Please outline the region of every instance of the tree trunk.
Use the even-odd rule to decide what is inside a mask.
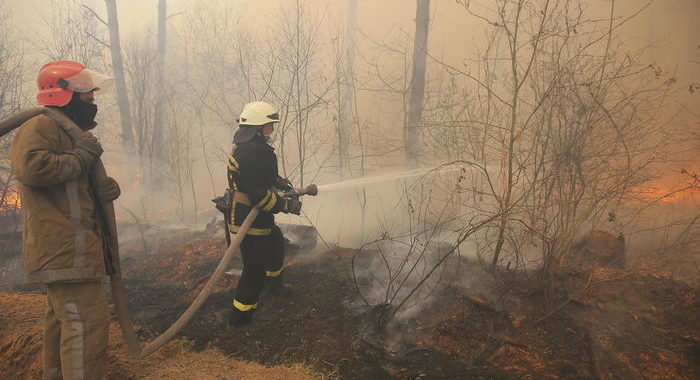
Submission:
[[[421,121],[424,96],[428,33],[430,0],[417,0],[416,25],[411,84],[407,125],[405,129],[405,154],[406,164],[408,168],[416,167],[422,148],[421,134],[419,126]]]
[[[133,140],[130,109],[121,50],[119,32],[116,2],[115,0],[105,0],[108,17],[111,56],[113,73],[115,77],[116,85],[118,106],[120,114],[120,118],[123,148],[128,157],[133,157]]]
[[[344,180],[344,170],[348,165],[349,146],[348,141],[350,133],[353,116],[352,97],[353,99],[354,77],[355,39],[357,0],[348,0],[348,8],[346,38],[346,63],[345,70],[342,70],[344,82],[340,87],[341,93],[341,100],[339,118],[339,129],[338,133],[339,143],[339,167],[340,179]]]
[[[158,39],[157,46],[158,52],[156,64],[156,85],[155,83],[156,94],[154,114],[154,121],[152,147],[152,160],[151,164],[152,168],[160,167],[164,159],[164,153],[163,128],[164,86],[165,56],[166,50],[166,16],[167,0],[159,0],[158,5]],[[155,176],[153,179],[156,184],[160,182],[155,174],[158,170],[154,170],[150,173]]]

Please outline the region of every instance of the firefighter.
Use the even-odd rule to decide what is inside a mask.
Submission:
[[[277,157],[271,144],[276,123],[280,120],[277,112],[272,105],[261,101],[255,101],[245,105],[238,120],[239,128],[233,137],[234,148],[228,159],[227,175],[229,186],[234,192],[228,228],[232,234],[237,233],[246,216],[253,206],[261,211],[241,243],[243,270],[235,292],[231,324],[235,327],[240,327],[250,323],[264,285],[268,283],[272,291],[282,288],[282,274],[284,262],[284,238],[279,228],[274,222],[274,214],[280,212],[300,215],[301,203],[297,198],[286,198],[279,195],[277,190],[291,190],[288,182],[278,176]]]
[[[103,151],[100,142],[89,130],[97,125],[94,120],[97,110],[93,93],[113,79],[71,61],[58,61],[45,64],[38,73],[38,104],[55,109],[63,113],[85,131],[81,137],[73,142],[56,121],[45,115],[37,116],[23,123],[14,139],[9,154],[19,183],[22,203],[24,265],[27,283],[44,283],[47,290],[47,301],[43,342],[43,379],[103,379],[106,375],[109,311],[101,282],[106,274],[103,243],[99,222],[96,218],[96,190],[104,200],[112,201],[121,194],[117,181],[109,177],[93,189],[89,185],[88,176]]]

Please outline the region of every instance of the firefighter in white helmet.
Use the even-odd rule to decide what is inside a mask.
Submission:
[[[292,190],[288,181],[279,177],[277,159],[274,149],[270,144],[275,130],[275,125],[280,119],[277,110],[271,105],[262,101],[255,101],[245,105],[238,120],[239,128],[233,137],[234,148],[228,159],[227,175],[229,186],[234,192],[228,227],[231,233],[236,234],[252,206],[258,208],[260,212],[241,244],[243,263],[243,271],[235,292],[231,322],[234,327],[240,327],[251,322],[263,287],[267,281],[273,293],[282,288],[282,272],[284,264],[284,238],[279,228],[274,222],[274,214],[279,212],[300,214],[301,202],[296,198],[286,198],[279,196],[277,190]]]

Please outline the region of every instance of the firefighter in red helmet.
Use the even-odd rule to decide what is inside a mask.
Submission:
[[[116,199],[121,193],[117,182],[109,177],[97,186],[98,194],[94,194],[87,177],[103,152],[100,142],[89,130],[96,126],[94,119],[97,112],[93,93],[109,82],[110,78],[73,61],[59,61],[46,64],[40,69],[37,80],[39,89],[37,97],[38,104],[61,111],[86,132],[73,142],[56,121],[46,115],[39,115],[25,122],[16,135],[10,150],[10,156],[16,177],[20,183],[24,229],[23,245],[26,280],[30,283],[46,283],[47,297],[43,350],[43,379],[103,379],[106,375],[109,310],[101,283],[107,273],[104,256],[104,242],[96,215],[97,196],[109,201]]]

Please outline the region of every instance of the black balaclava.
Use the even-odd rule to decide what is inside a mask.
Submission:
[[[239,144],[247,142],[253,140],[257,136],[263,137],[262,134],[262,126],[253,126],[241,124],[238,129],[234,135],[234,139],[233,140],[234,144]]]
[[[98,109],[95,104],[85,102],[80,99],[80,93],[74,91],[71,101],[63,107],[61,107],[69,118],[77,124],[82,130],[89,130],[94,128],[97,124],[94,120]]]

